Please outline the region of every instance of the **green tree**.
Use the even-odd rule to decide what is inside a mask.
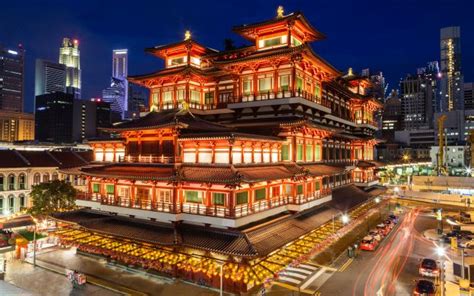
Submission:
[[[49,215],[60,210],[72,210],[75,206],[76,189],[70,184],[62,180],[55,180],[46,183],[42,183],[33,186],[29,197],[32,199],[32,206],[28,209],[29,213],[36,216]]]

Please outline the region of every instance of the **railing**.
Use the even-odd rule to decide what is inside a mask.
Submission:
[[[127,155],[125,156],[119,156],[118,162],[134,163],[174,163],[175,159],[175,157],[170,156],[142,155]]]
[[[77,193],[76,198],[78,200],[92,201],[99,202],[103,205],[107,205],[127,208],[170,213],[177,214],[182,213],[216,217],[231,218],[238,218],[265,211],[266,210],[290,204],[295,204],[299,205],[321,198],[330,194],[331,190],[327,188],[323,188],[318,192],[305,196],[301,195],[294,197],[284,195],[258,201],[256,201],[251,204],[236,205],[234,209],[226,208],[228,207],[218,205],[208,206],[198,203],[186,203],[174,205],[173,203],[158,202],[154,202],[150,199],[138,199],[132,204],[130,198],[118,196],[115,199],[113,195],[103,195],[96,193],[87,193],[81,192]]]
[[[377,122],[373,120],[363,119],[355,119],[356,124],[365,124],[370,125],[376,127],[378,126]]]
[[[288,90],[280,90],[276,92],[272,91],[260,92],[256,94],[252,93],[244,94],[236,99],[232,100],[235,102],[246,102],[267,100],[283,98],[300,97],[313,102],[321,105],[325,107],[330,108],[330,102],[323,98],[316,96],[309,92],[302,90],[294,90],[296,91]]]

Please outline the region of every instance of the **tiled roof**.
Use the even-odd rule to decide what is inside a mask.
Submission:
[[[301,166],[308,170],[311,175],[316,177],[323,176],[327,176],[339,174],[345,171],[345,168],[340,166],[333,166],[322,164],[301,164]]]
[[[232,184],[239,183],[239,176],[235,173],[230,166],[211,166],[201,165],[197,166],[187,165],[183,165],[179,170],[179,179],[186,181],[204,182],[221,183]]]
[[[109,165],[90,167],[81,168],[81,172],[87,175],[100,177],[121,178],[129,179],[150,180],[169,180],[174,179],[175,175],[173,166],[167,165],[158,165],[136,164],[112,164]]]
[[[374,163],[370,161],[369,161],[362,160],[357,162],[356,166],[360,168],[366,168],[374,167],[378,166]]]
[[[38,167],[51,167],[68,168],[86,165],[93,159],[92,151],[84,152],[62,151],[40,151],[18,150],[0,150],[0,168]]]
[[[145,116],[131,121],[127,121],[110,128],[105,128],[105,130],[120,131],[135,130],[170,127],[179,127],[183,129],[183,132],[218,132],[231,130],[231,129],[223,125],[217,123],[213,123],[199,118],[195,116],[188,110],[167,110],[169,111],[151,112]]]
[[[251,183],[256,182],[272,180],[284,179],[303,176],[305,175],[305,171],[298,167],[294,165],[286,165],[282,164],[270,165],[261,164],[259,165],[235,165],[236,169],[241,176],[242,181]]]
[[[370,194],[359,188],[354,185],[348,185],[332,190],[332,197],[331,206],[338,209],[342,211],[346,211],[368,200],[371,196]]]
[[[180,136],[178,140],[183,139],[214,139],[218,138],[229,139],[259,139],[269,141],[284,141],[283,139],[278,137],[265,135],[253,134],[245,133],[241,133],[229,131],[223,132],[215,132],[205,133],[207,132],[199,133],[188,133]]]

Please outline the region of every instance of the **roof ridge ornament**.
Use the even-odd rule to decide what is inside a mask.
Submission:
[[[280,5],[279,7],[278,5],[277,12],[277,18],[283,18],[284,16],[284,9],[282,5]]]
[[[191,34],[190,30],[186,30],[184,35],[185,37],[184,36],[184,41],[190,40],[191,38]]]

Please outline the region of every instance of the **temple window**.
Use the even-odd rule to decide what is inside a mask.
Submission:
[[[214,92],[212,91],[208,92],[205,92],[204,97],[204,101],[206,105],[210,105],[214,103]]]
[[[319,191],[320,189],[320,183],[321,182],[317,181],[315,182],[314,183],[315,191]]]
[[[287,144],[283,144],[281,147],[281,157],[282,161],[288,161],[289,159],[289,145]]]
[[[242,159],[242,152],[241,148],[237,147],[233,147],[232,152],[232,162],[235,164],[241,163]]]
[[[203,201],[203,192],[201,191],[190,191],[186,190],[185,193],[185,200],[186,202],[195,203],[202,203]]]
[[[272,197],[276,197],[280,196],[280,186],[275,186],[271,188],[271,195]]]
[[[8,190],[15,190],[15,175],[11,174],[8,177]]]
[[[179,102],[183,102],[185,99],[185,88],[183,87],[181,87],[177,89],[176,93],[177,101]]]
[[[302,44],[302,42],[293,36],[291,38],[291,45],[294,46],[298,46]]]
[[[107,184],[106,187],[106,191],[107,195],[114,195],[114,191],[115,187],[113,184]]]
[[[313,161],[313,145],[309,144],[307,144],[306,147],[306,161]]]
[[[152,105],[159,105],[159,90],[154,90],[152,94]]]
[[[93,193],[99,193],[100,191],[100,185],[101,184],[96,183],[92,184],[92,187]]]
[[[279,89],[282,91],[287,91],[289,90],[290,82],[290,75],[288,74],[284,74],[279,76]]]
[[[285,183],[284,188],[285,192],[284,190],[286,196],[291,196],[292,194],[292,186],[290,184],[286,184]]]
[[[321,159],[321,145],[317,144],[315,146],[315,161],[320,161]]]
[[[183,57],[179,57],[168,59],[168,67],[174,67],[182,65],[187,63],[187,57],[185,56],[181,56]]]
[[[321,98],[321,85],[319,81],[317,81],[315,82],[314,91],[314,96],[319,99]]]
[[[195,149],[184,149],[184,157],[183,162],[188,163],[195,163],[196,161],[196,156]]]
[[[263,39],[259,40],[258,45],[259,49],[263,49],[263,48],[267,49],[277,47],[283,46],[287,44],[287,35],[281,35],[283,36],[274,37],[266,39]]]
[[[246,191],[242,192],[240,192],[236,193],[236,203],[237,205],[246,204],[248,203],[248,192]]]
[[[301,144],[297,144],[296,147],[296,159],[297,157],[296,161],[302,161],[303,159],[303,145]]]
[[[172,103],[173,99],[172,91],[170,90],[163,92],[163,96],[162,100],[164,104],[168,104]],[[184,97],[184,94],[183,95]]]
[[[199,67],[201,64],[201,59],[197,57],[191,57],[191,64]]]
[[[258,201],[266,199],[266,189],[264,188],[262,188],[260,189],[255,190],[255,198],[254,196],[256,202],[257,201]]]
[[[242,83],[242,91],[244,95],[248,95],[252,93],[252,81],[251,77],[244,77]]]
[[[303,78],[302,78],[298,76],[296,78],[296,90],[300,92],[303,90]]]
[[[261,154],[262,148],[260,147],[255,147],[254,150],[254,162],[257,163],[261,163],[263,161],[262,158],[262,152]]]
[[[212,198],[214,206],[215,205],[219,205],[223,206],[225,204],[225,200],[226,194],[224,193],[212,193]]]
[[[218,163],[224,163],[228,164],[229,162],[229,149],[227,148],[216,148],[215,151],[215,162]]]
[[[258,83],[259,91],[260,93],[264,92],[268,92],[272,90],[272,80],[273,80],[271,76],[269,76],[273,74],[268,74],[270,75],[266,75],[266,77],[262,77],[258,79]]]
[[[199,148],[199,163],[211,163],[212,161],[212,150],[209,148]]]
[[[197,104],[200,104],[200,92],[196,90],[191,90],[191,95],[190,102]]]
[[[157,194],[158,198],[158,201],[161,203],[171,203],[171,190],[159,190],[159,194]]]
[[[296,191],[297,195],[302,195],[303,193],[303,186],[304,185],[300,184],[296,186]]]

